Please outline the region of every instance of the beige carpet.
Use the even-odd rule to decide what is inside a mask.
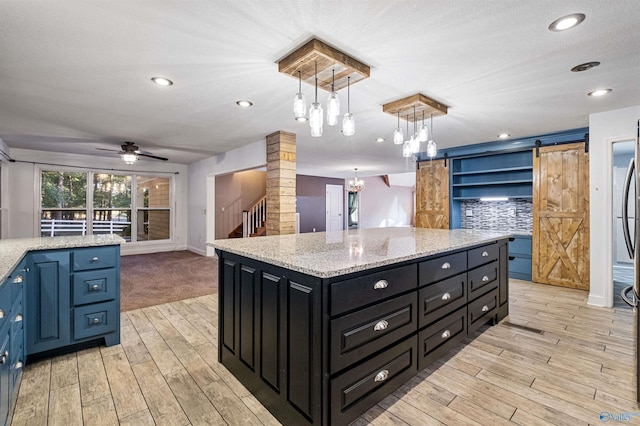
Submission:
[[[121,311],[126,311],[194,297],[217,293],[218,283],[218,264],[217,259],[210,257],[204,257],[188,251],[177,251],[152,254],[121,256]]]

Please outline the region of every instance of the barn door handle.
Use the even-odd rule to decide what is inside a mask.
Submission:
[[[635,298],[635,293],[633,292],[634,288],[633,286],[629,286],[629,287],[624,288],[621,293],[621,296],[624,302],[628,304],[629,306],[634,307],[634,308],[638,306],[638,301],[636,297]],[[631,292],[632,296],[630,298],[626,295]]]
[[[623,234],[627,250],[630,258],[634,259],[634,249],[629,228],[629,218],[628,205],[631,182],[633,178],[635,166],[635,159],[633,157],[629,164],[625,180],[622,201],[622,218]],[[636,231],[634,228],[634,235]]]

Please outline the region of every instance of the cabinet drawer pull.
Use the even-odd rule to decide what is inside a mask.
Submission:
[[[0,319],[4,318],[6,314],[4,310],[0,309]]]
[[[374,327],[374,331],[379,331],[384,330],[388,328],[388,322],[384,320],[382,320],[377,323],[376,323]]]
[[[0,356],[0,364],[5,364],[8,356],[10,356],[9,355],[8,351],[4,351],[6,352],[1,355],[3,356]]]
[[[23,281],[23,276],[21,275],[19,275],[15,277],[12,282],[17,284],[18,283],[22,283]]]
[[[21,314],[17,314],[15,318],[15,322],[19,322],[23,320],[23,315]]]
[[[383,289],[388,287],[388,281],[384,280],[380,280],[376,282],[373,287],[375,289]]]
[[[97,291],[99,289],[99,285],[98,284],[94,284],[91,286],[91,290],[93,291]]]
[[[484,257],[488,257],[489,255],[490,254],[486,251],[483,251],[481,256]]]
[[[450,263],[448,262],[444,262],[446,263],[442,264],[441,268],[444,269],[450,269],[451,267]]]
[[[450,293],[447,292],[442,295],[441,300],[447,300],[451,299],[451,297]]]
[[[486,312],[490,310],[489,309],[487,305],[484,305],[481,310],[482,312]]]
[[[23,365],[22,361],[18,361],[15,366],[15,369],[19,369],[23,367]]]
[[[485,276],[482,277],[482,282],[486,282],[489,281],[489,277],[485,275]]]
[[[448,329],[444,331],[441,336],[442,339],[446,339],[450,337],[451,335],[450,329],[449,331]]]
[[[98,262],[99,258],[97,257],[93,257],[92,260],[94,262]]]
[[[93,324],[97,324],[100,323],[100,319],[98,318],[94,318],[93,320]]]
[[[389,370],[383,370],[379,372],[378,372],[375,377],[374,380],[376,382],[381,382],[385,381],[388,377],[389,372],[387,371]]]
[[[27,267],[21,270],[24,272],[27,273],[31,270]]]

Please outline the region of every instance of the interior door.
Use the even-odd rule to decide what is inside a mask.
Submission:
[[[539,148],[539,155],[533,154],[533,195],[532,280],[536,282],[589,290],[589,261],[589,160],[583,143],[563,145]]]
[[[444,161],[428,161],[419,163],[419,167],[416,173],[416,227],[442,229],[449,229],[449,169],[444,166]]]
[[[343,186],[327,184],[326,187],[326,232],[340,231],[343,230],[343,219],[342,215],[344,208],[343,209],[344,197],[344,191]]]

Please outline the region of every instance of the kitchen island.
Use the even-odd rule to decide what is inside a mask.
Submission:
[[[436,230],[413,228],[381,228],[213,241],[219,260],[219,360],[284,424],[344,425],[349,423],[487,322],[497,323],[508,314],[508,234],[490,231]]]

